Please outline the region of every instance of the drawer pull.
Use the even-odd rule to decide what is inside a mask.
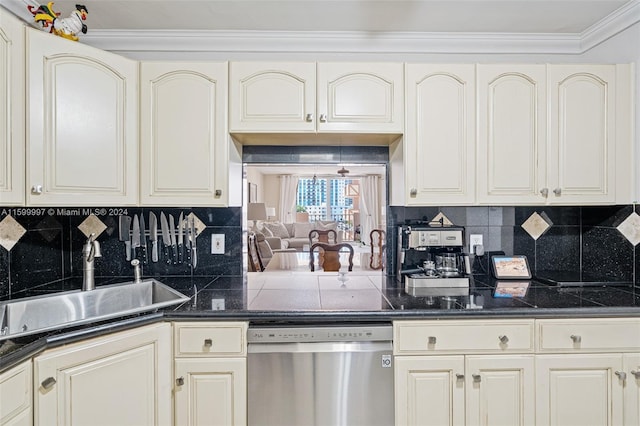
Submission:
[[[179,386],[183,386],[184,384],[184,377],[180,376],[182,377],[177,378],[176,381],[176,385]]]
[[[456,373],[456,379],[459,380],[463,380],[465,377],[465,375],[463,374]]]
[[[49,377],[42,381],[41,385],[43,389],[48,390],[52,388],[56,383],[57,382],[55,378],[53,377]]]
[[[435,336],[429,336],[428,339],[428,344],[430,345],[435,345],[437,340]]]
[[[305,118],[306,122],[312,122],[313,120],[313,114],[309,113],[307,114],[306,114]]]
[[[577,335],[571,335],[570,337],[574,343],[580,343],[581,341],[581,336]]]
[[[204,340],[204,346],[208,348],[212,347],[212,339],[208,338]]]
[[[640,379],[640,371],[631,370],[630,372],[636,379]]]
[[[481,375],[479,374],[472,374],[473,381],[476,383],[480,383],[481,381]]]
[[[619,378],[620,380],[625,381],[626,379],[626,373],[622,371],[615,371],[615,373]]]
[[[499,339],[502,344],[507,344],[509,342],[509,338],[505,335],[501,335],[500,337],[499,335]]]

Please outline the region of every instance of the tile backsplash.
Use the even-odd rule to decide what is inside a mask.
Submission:
[[[119,240],[119,219],[121,215],[143,215],[149,227],[149,213],[173,215],[176,220],[182,211],[185,216],[192,213],[203,222],[203,228],[197,239],[198,265],[194,270],[187,263],[167,264],[163,259],[143,265],[144,276],[241,276],[243,272],[242,208],[168,208],[160,207],[138,208],[20,208],[0,207],[0,300],[19,297],[31,289],[61,280],[81,277],[81,251],[88,231],[100,232],[97,238],[101,245],[102,257],[95,260],[96,278],[123,277],[128,280],[133,277],[132,267],[126,259],[125,243]],[[640,284],[640,245],[636,245],[640,231],[636,214],[640,213],[638,204],[595,207],[518,206],[496,207],[390,207],[387,213],[388,247],[397,247],[397,226],[408,220],[431,220],[440,213],[456,225],[465,226],[467,242],[470,234],[482,234],[485,251],[503,251],[507,254],[523,254],[527,256],[533,272],[550,271],[582,272]],[[211,254],[211,238],[213,234],[225,234],[225,254]],[[474,259],[475,270],[488,270],[488,257]],[[389,251],[387,271],[395,271],[395,249]]]
[[[147,229],[149,225],[149,213],[154,212],[158,218],[158,236],[161,241],[160,213],[171,214],[177,220],[181,212],[186,216],[192,213],[202,222],[197,240],[198,265],[194,270],[188,263],[168,264],[161,256],[158,262],[151,262],[151,246],[147,248],[149,259],[143,266],[143,276],[242,276],[242,208],[101,208],[64,208],[60,207],[44,208],[0,207],[0,300],[19,297],[28,290],[59,280],[82,276],[81,263],[81,251],[89,233],[95,232],[101,247],[102,257],[95,259],[95,274],[97,278],[121,277],[132,278],[133,272],[130,262],[126,260],[125,242],[120,241],[119,219],[121,215],[144,215]],[[225,234],[225,254],[211,254],[211,238],[213,234]],[[158,250],[162,253],[162,243]]]

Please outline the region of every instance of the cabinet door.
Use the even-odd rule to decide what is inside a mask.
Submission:
[[[36,425],[121,425],[150,426],[171,424],[171,341],[169,324],[158,324],[93,339],[51,350],[35,358],[34,365],[35,391],[34,400]]]
[[[414,356],[406,357],[395,357],[395,425],[413,425],[417,426],[430,425],[465,425],[464,404],[464,356]]]
[[[317,77],[318,120],[317,125],[318,132],[391,133],[402,134],[404,126],[403,65],[399,63],[319,63]]]
[[[29,127],[28,184],[31,189],[27,200],[30,205],[135,205],[138,201],[138,87],[138,67],[137,62],[41,31],[29,29],[27,33],[28,47]]]
[[[175,361],[176,388],[174,393],[175,397],[175,424],[188,426],[211,425],[246,425],[246,358],[213,358],[203,359],[182,358]]]
[[[141,69],[141,204],[146,205],[189,205],[226,206],[228,198],[228,144],[226,111],[227,101],[227,63],[143,62]]]
[[[501,355],[499,356],[469,356],[465,357],[466,419],[466,425],[502,426],[533,426],[535,422],[535,388],[534,355]]]
[[[533,204],[546,202],[546,197],[540,192],[546,185],[545,149],[546,145],[546,67],[542,65],[477,65],[478,100],[478,124],[477,179],[478,202],[483,203]]]
[[[598,354],[572,355],[536,355],[536,425],[543,426],[621,425],[623,421],[623,389],[624,381],[614,373],[622,371],[622,358],[620,354]]]
[[[548,65],[547,70],[549,113],[549,149],[547,153],[549,202],[562,204],[593,203],[612,203],[615,199],[615,184],[616,134],[615,130],[616,76],[615,65]]]
[[[10,369],[0,374],[0,425],[31,425],[33,417],[32,414],[32,394],[33,384],[31,359]]]
[[[25,200],[25,122],[24,115],[25,101],[25,92],[24,25],[4,9],[0,9],[0,204],[9,205],[23,205]]]
[[[626,386],[624,392],[624,425],[630,426],[633,425],[640,425],[640,353],[634,353],[630,354],[624,354],[623,357],[624,370],[627,374]]]
[[[263,62],[231,62],[230,66],[229,109],[229,127],[231,132],[315,132],[316,77],[316,65],[312,62],[295,63],[291,62],[273,63]]]
[[[467,204],[474,202],[475,102],[475,65],[427,65],[407,64],[406,69],[406,104],[407,122],[404,141],[405,191],[405,202],[406,206],[423,205]]]

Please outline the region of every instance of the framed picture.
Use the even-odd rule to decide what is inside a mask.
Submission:
[[[253,203],[257,202],[257,184],[248,182],[248,201],[249,203]]]
[[[529,281],[497,281],[495,289],[492,297],[499,298],[505,298],[524,297],[528,290],[530,283]]]
[[[516,279],[531,278],[531,274],[526,256],[521,255],[507,256],[500,255],[498,256],[492,256],[491,259],[493,273],[495,278],[500,279]]]

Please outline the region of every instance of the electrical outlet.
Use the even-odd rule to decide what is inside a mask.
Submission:
[[[483,235],[481,234],[471,234],[470,237],[470,244],[469,253],[471,254],[475,254],[474,246],[478,245],[482,246],[483,244]]]
[[[225,252],[225,235],[223,234],[212,234],[211,239],[211,254],[224,254]]]
[[[225,310],[225,300],[223,299],[212,299],[211,302],[212,310]]]

